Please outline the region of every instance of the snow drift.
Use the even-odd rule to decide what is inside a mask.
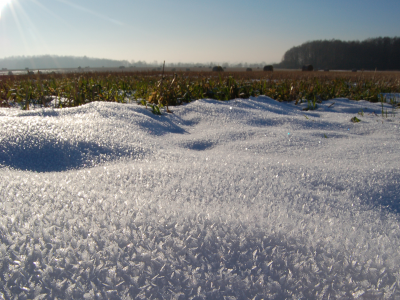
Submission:
[[[266,97],[227,101],[201,100],[173,109],[174,113],[157,116],[139,105],[107,103],[92,103],[72,109],[39,109],[31,111],[0,109],[0,299],[22,298],[119,299],[395,299],[400,298],[399,157],[399,118],[389,112],[388,118],[380,116],[380,104],[336,99],[320,104],[318,110],[305,112],[292,103],[280,103]],[[349,122],[354,115],[362,120],[358,123]]]

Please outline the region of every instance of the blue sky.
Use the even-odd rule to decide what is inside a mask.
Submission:
[[[46,54],[84,56],[101,58],[133,60],[179,62],[246,62],[251,63],[264,61],[268,63],[279,62],[286,50],[310,40],[323,39],[362,40],[370,37],[387,36],[400,36],[400,1],[340,0],[333,1],[267,0],[262,1],[254,0],[243,1],[229,0],[200,1],[182,0],[139,0],[0,0],[0,57],[39,55]]]

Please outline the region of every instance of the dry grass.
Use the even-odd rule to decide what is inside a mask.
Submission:
[[[71,73],[58,74],[10,75],[0,76],[0,105],[4,107],[19,103],[24,109],[29,109],[29,104],[35,104],[46,105],[47,100],[54,96],[68,100],[61,106],[73,107],[94,101],[102,101],[125,102],[128,97],[146,101],[159,106],[176,105],[201,98],[211,98],[219,100],[228,100],[236,98],[263,95],[268,96],[279,101],[316,100],[320,101],[340,97],[344,97],[355,100],[379,101],[381,93],[400,93],[400,72],[305,72],[288,70],[269,72],[258,71],[248,72],[227,70],[223,72],[212,72],[206,67],[199,71],[177,70],[171,73],[167,68],[164,76],[158,71],[134,71]]]

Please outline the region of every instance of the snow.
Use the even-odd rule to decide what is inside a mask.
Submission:
[[[400,195],[398,191],[400,175],[400,120],[389,104],[384,104],[389,116],[382,117],[380,103],[335,99],[318,104],[318,110],[302,111],[307,104],[281,103],[266,97],[221,101],[205,99],[172,108],[173,114],[154,115],[144,107],[133,104],[101,103],[97,102],[70,109],[38,109],[27,111],[0,108],[0,299],[14,298],[133,299],[400,299]],[[359,123],[349,122],[355,115],[360,119]]]

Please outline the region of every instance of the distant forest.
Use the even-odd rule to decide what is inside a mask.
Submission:
[[[284,55],[281,62],[275,66],[279,68],[297,69],[310,64],[319,69],[349,70],[353,69],[378,70],[400,70],[400,38],[396,37],[392,38],[388,37],[380,37],[378,38],[372,38],[362,41],[321,40],[307,42],[299,46],[294,47],[288,50]]]
[[[91,67],[110,67],[129,66],[129,61],[123,61],[107,59],[101,59],[86,57],[63,56],[45,55],[41,56],[33,56],[27,57],[23,56],[11,57],[0,59],[0,71],[2,68],[15,69],[23,69],[27,68],[32,69],[42,69],[65,68],[78,68],[79,66],[83,68],[88,66]]]
[[[79,67],[84,68],[88,67],[93,68],[99,68],[103,67],[107,68],[124,67],[162,67],[162,62],[155,61],[148,64],[146,61],[138,61],[116,60],[92,58],[86,56],[82,57],[47,55],[40,56],[21,56],[4,58],[0,59],[0,70],[6,68],[10,70],[15,69],[45,69],[68,68],[77,68]],[[203,66],[212,67],[220,64],[211,62],[207,63],[184,63],[178,62],[176,63],[166,62],[166,67],[175,67],[182,68],[199,67]],[[224,67],[243,67],[262,68],[266,64],[265,62],[249,64],[245,63],[230,64],[225,62],[221,64]]]
[[[310,41],[290,49],[284,54],[281,63],[274,64],[274,68],[301,69],[303,65],[313,65],[314,69],[347,70],[357,69],[374,70],[400,70],[400,37],[380,37],[359,41],[323,40]],[[158,67],[162,66],[162,62],[154,62],[118,60],[92,58],[86,56],[82,57],[47,55],[29,57],[21,56],[16,57],[0,58],[0,70],[4,68],[11,69],[44,69],[89,67],[95,68],[134,67]],[[166,66],[171,67],[212,67],[216,65],[220,65],[224,67],[239,68],[243,67],[262,68],[267,63],[263,62],[250,64],[246,63],[241,63],[231,64],[226,62],[222,63],[180,63],[166,62]]]

